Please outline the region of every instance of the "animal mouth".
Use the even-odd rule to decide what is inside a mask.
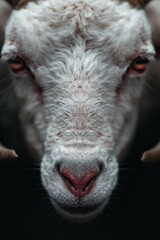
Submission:
[[[57,203],[53,202],[55,203],[53,203],[57,211],[61,216],[69,221],[74,222],[80,223],[87,222],[93,219],[102,212],[106,204],[106,202],[92,206],[89,207],[85,206],[83,207],[79,205],[79,206],[72,207],[70,206],[65,206],[61,204]]]
[[[79,214],[77,215],[81,214],[82,215],[89,214],[97,209],[98,206],[94,207],[80,207],[82,206],[76,207],[71,207],[61,206],[61,208],[65,211],[70,213],[71,214],[75,215]]]

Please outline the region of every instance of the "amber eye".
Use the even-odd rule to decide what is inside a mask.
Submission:
[[[129,69],[132,73],[143,73],[146,69],[148,65],[149,61],[148,59],[139,57],[135,59],[132,63]]]
[[[26,68],[26,64],[25,63],[20,57],[15,57],[17,58],[13,58],[8,61],[10,67],[13,72],[18,72],[22,71]]]

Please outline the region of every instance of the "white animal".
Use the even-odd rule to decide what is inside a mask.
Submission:
[[[152,39],[151,27],[142,6],[144,2],[140,0],[127,2],[116,0],[38,0],[33,2],[19,1],[9,1],[14,4],[18,2],[20,8],[13,11],[6,28],[5,35],[5,41],[2,51],[2,59],[9,63],[20,107],[20,116],[29,146],[41,162],[41,175],[43,184],[48,193],[55,208],[61,215],[69,220],[78,221],[87,221],[97,216],[104,208],[108,202],[111,194],[117,183],[118,175],[118,162],[126,150],[132,137],[138,116],[138,103],[142,93],[148,62],[155,60],[155,50]]]

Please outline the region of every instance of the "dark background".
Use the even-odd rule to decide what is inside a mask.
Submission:
[[[10,79],[5,77],[6,71],[4,67],[1,67],[0,98],[0,141],[6,146],[15,149],[20,157],[17,160],[5,159],[0,160],[0,240],[21,239],[39,240],[64,239],[102,239],[117,240],[122,239],[133,240],[145,239],[160,240],[160,161],[153,163],[141,163],[140,158],[144,150],[148,149],[158,141],[160,134],[160,123],[159,105],[154,103],[155,99],[159,98],[159,94],[154,85],[150,87],[152,95],[148,105],[150,106],[149,111],[142,111],[140,108],[140,113],[143,113],[139,121],[134,139],[129,153],[124,162],[120,164],[119,182],[110,200],[110,202],[102,214],[96,219],[90,223],[82,224],[70,223],[63,219],[55,212],[41,183],[39,167],[33,160],[29,154],[27,149],[13,103],[15,98]]]

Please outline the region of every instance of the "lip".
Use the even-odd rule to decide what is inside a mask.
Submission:
[[[101,204],[93,205],[95,206],[86,207],[88,206],[83,206],[83,207],[79,205],[74,206],[70,206],[64,205],[60,203],[56,202],[51,198],[53,197],[50,197],[50,199],[54,206],[57,207],[57,208],[69,213],[74,215],[75,213],[75,215],[78,214],[88,214],[92,212],[97,210],[100,206],[101,208]]]
[[[53,200],[51,200],[55,207],[57,211],[62,217],[68,221],[79,223],[83,223],[88,222],[94,219],[102,212],[106,204],[106,202],[101,203],[101,204],[89,207],[83,207],[79,206],[75,207],[65,206],[61,204],[53,202]]]
[[[72,207],[60,206],[63,210],[70,213],[71,214],[75,215],[79,214],[84,215],[82,214],[86,215],[84,214],[90,214],[90,213],[95,211],[98,207],[99,206],[93,207]]]

